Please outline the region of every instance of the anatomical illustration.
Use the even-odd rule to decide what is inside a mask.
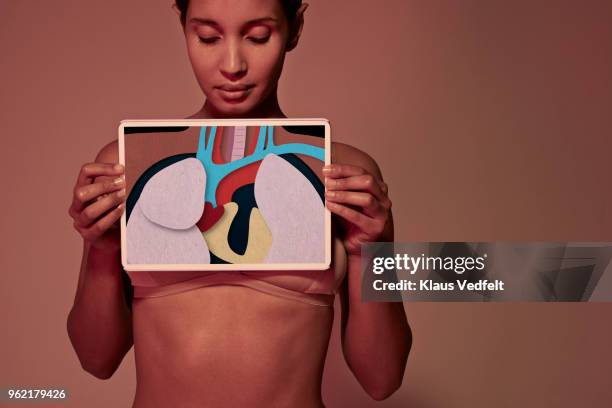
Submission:
[[[325,222],[324,189],[320,173],[325,158],[324,126],[199,126],[172,129],[156,128],[143,129],[135,128],[125,132],[126,148],[126,175],[131,177],[126,208],[126,243],[128,264],[233,264],[320,263],[325,261]],[[147,159],[147,149],[137,149],[128,142],[137,135],[140,145],[156,152],[153,159]],[[175,140],[180,140],[184,147],[183,153],[167,154],[177,149]],[[130,157],[139,165],[130,166]]]

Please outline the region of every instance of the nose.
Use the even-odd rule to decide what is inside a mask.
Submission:
[[[242,53],[240,45],[237,41],[233,40],[234,41],[228,41],[220,67],[221,72],[228,80],[234,81],[243,77],[247,71],[247,63]]]

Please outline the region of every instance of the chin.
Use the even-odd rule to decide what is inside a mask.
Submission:
[[[222,100],[214,103],[215,110],[220,114],[224,116],[241,116],[246,115],[253,110],[253,104],[247,99],[239,103],[228,103]]]

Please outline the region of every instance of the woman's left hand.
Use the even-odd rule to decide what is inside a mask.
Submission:
[[[363,168],[358,166],[341,164],[333,164],[323,167],[323,173],[325,179],[327,208],[333,213],[341,217],[345,225],[344,244],[348,255],[360,255],[362,244],[379,240],[382,236],[390,216],[391,202],[388,196],[388,188],[386,183],[373,175]]]

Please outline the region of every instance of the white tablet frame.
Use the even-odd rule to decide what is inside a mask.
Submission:
[[[241,264],[127,264],[126,230],[127,222],[127,216],[125,210],[120,219],[121,239],[121,260],[124,270],[129,271],[224,271],[261,270],[324,270],[329,268],[331,263],[331,214],[325,205],[325,261],[321,263],[295,263],[283,264],[279,263]],[[328,120],[323,118],[287,119],[167,119],[145,120],[121,120],[118,130],[119,162],[125,166],[125,140],[124,127],[156,127],[197,126],[262,126],[266,125],[275,126],[324,126],[325,130],[324,144],[325,154],[325,165],[331,164],[331,146],[330,125]]]

